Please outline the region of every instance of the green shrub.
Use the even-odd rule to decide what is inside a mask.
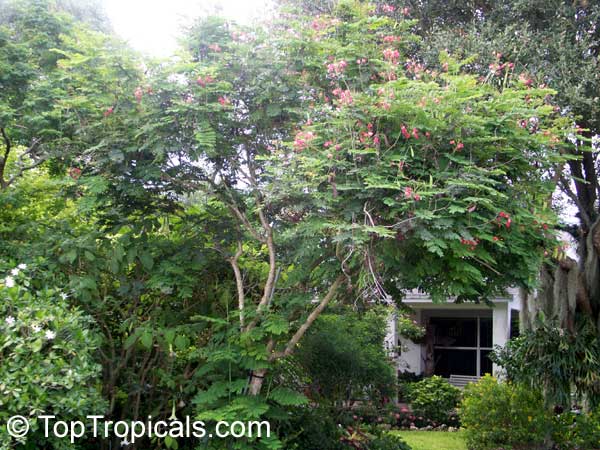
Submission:
[[[409,397],[410,391],[412,384],[422,380],[424,376],[411,373],[413,372],[403,371],[404,372],[399,372],[397,377],[398,381],[398,401],[403,402],[409,402]]]
[[[371,441],[369,445],[369,450],[411,450],[411,447],[399,436],[394,435],[387,433],[383,433]]]
[[[409,386],[409,395],[414,416],[421,422],[435,422],[438,424],[452,424],[452,413],[459,403],[461,393],[459,389],[452,385],[442,378],[438,376],[431,376]]]
[[[348,448],[339,441],[342,436],[342,431],[332,416],[329,410],[323,407],[296,407],[289,411],[289,419],[282,427],[280,434],[288,437],[285,443],[285,449],[312,450],[344,450]]]
[[[36,442],[44,441],[47,449],[75,448],[63,439],[44,438],[42,421],[30,420],[31,430],[27,436],[21,439],[11,438],[6,431],[6,421],[10,416],[17,415],[28,417],[44,414],[54,415],[62,420],[80,420],[89,414],[104,414],[107,406],[101,396],[99,387],[101,368],[94,360],[94,354],[100,343],[99,337],[91,331],[93,320],[77,309],[70,307],[61,291],[47,287],[41,291],[34,291],[26,274],[28,270],[25,264],[21,264],[4,277],[0,277],[0,449],[13,448],[18,444],[29,445]]]
[[[600,411],[597,410],[591,413],[584,413],[578,414],[571,412],[566,412],[556,416],[554,422],[552,438],[557,450],[595,450],[600,449]]]
[[[533,449],[541,447],[550,432],[552,420],[551,414],[545,409],[542,394],[525,386],[504,382],[498,382],[494,377],[487,375],[477,383],[470,384],[465,387],[463,398],[459,411],[462,425],[465,429],[465,434],[468,446],[473,450],[485,450],[511,447]]]
[[[389,310],[376,308],[363,314],[359,314],[349,310],[342,310],[343,314],[323,314],[318,318],[302,341],[295,355],[296,359],[312,382],[311,387],[313,391],[311,397],[334,403],[352,399],[361,399],[380,404],[385,398],[390,399],[396,396],[396,374],[384,347],[386,324]]]

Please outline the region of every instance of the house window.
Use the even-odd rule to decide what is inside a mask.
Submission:
[[[430,324],[433,328],[434,336],[434,348],[435,374],[447,378],[451,375],[465,375],[474,376],[492,372],[492,362],[489,358],[493,343],[492,326],[492,319],[488,317],[474,317],[470,318],[430,318]]]

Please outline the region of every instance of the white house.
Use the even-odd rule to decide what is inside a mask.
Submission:
[[[397,318],[393,317],[389,323],[386,345],[390,350],[400,372],[408,371],[416,374],[437,375],[450,379],[451,375],[470,376],[482,376],[487,373],[497,373],[498,369],[487,356],[495,345],[503,346],[518,329],[518,320],[521,303],[517,289],[509,289],[507,296],[493,299],[493,306],[468,302],[458,304],[451,300],[446,303],[433,303],[427,295],[417,292],[408,293],[403,302],[414,310],[414,320],[427,330],[426,336],[417,343],[399,336],[397,330]]]

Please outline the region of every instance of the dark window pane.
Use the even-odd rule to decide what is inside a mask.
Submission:
[[[493,340],[492,327],[492,318],[480,318],[480,347],[492,347]]]
[[[432,318],[430,322],[435,331],[435,345],[447,347],[477,347],[477,319],[473,318]]]
[[[487,373],[492,374],[493,369],[493,365],[491,360],[489,358],[489,354],[492,352],[489,350],[482,350],[481,353],[481,363],[480,361],[481,367],[480,376],[483,376]]]
[[[440,349],[434,349],[435,370],[435,374],[447,378],[451,375],[463,375],[476,376],[476,358],[477,354],[476,350],[462,350]]]
[[[515,310],[511,310],[511,324],[510,337],[511,339],[519,336],[519,329],[520,325],[519,316],[519,311]]]

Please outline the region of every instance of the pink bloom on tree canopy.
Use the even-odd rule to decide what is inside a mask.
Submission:
[[[206,77],[199,76],[197,80],[197,84],[203,87],[204,87],[208,84],[213,82],[215,80],[209,75],[204,76]]]
[[[392,63],[393,64],[397,64],[400,56],[399,51],[395,49],[390,48],[386,48],[383,52],[384,59]]]
[[[402,135],[407,139],[410,139],[411,136],[406,127],[407,126],[402,125],[401,130]]]
[[[404,197],[407,198],[412,198],[413,195],[413,191],[411,187],[405,187],[404,190]]]
[[[114,109],[114,107],[112,106],[108,108],[103,112],[104,117],[108,117],[109,116],[113,113]]]
[[[220,96],[218,99],[218,102],[222,105],[220,106],[225,106],[230,105],[231,102],[230,101],[227,97]]]
[[[385,4],[384,3],[381,8],[383,12],[390,14],[394,12],[395,11],[395,7],[393,5]]]
[[[315,137],[316,137],[314,133],[310,131],[305,132],[301,131],[296,134],[294,142],[294,147],[296,151],[300,151],[304,150]]]
[[[412,136],[416,139],[419,139],[418,130],[417,128],[413,128],[412,132]]]
[[[456,146],[456,150],[460,151],[461,150],[464,148],[464,144],[461,142],[459,142]]]
[[[392,35],[388,35],[383,38],[383,42],[386,43],[392,43],[401,41],[401,37]]]
[[[211,44],[207,47],[211,50],[217,53],[220,53],[222,50],[219,44],[215,43],[213,44]]]
[[[338,75],[344,72],[345,68],[347,67],[347,63],[345,60],[341,60],[341,61],[328,64],[327,67],[328,73],[331,74]]]
[[[330,140],[327,141],[323,144],[326,148],[332,145],[334,143]]]
[[[143,95],[143,91],[141,86],[139,86],[135,89],[134,96],[139,104],[140,103],[142,99]]]

